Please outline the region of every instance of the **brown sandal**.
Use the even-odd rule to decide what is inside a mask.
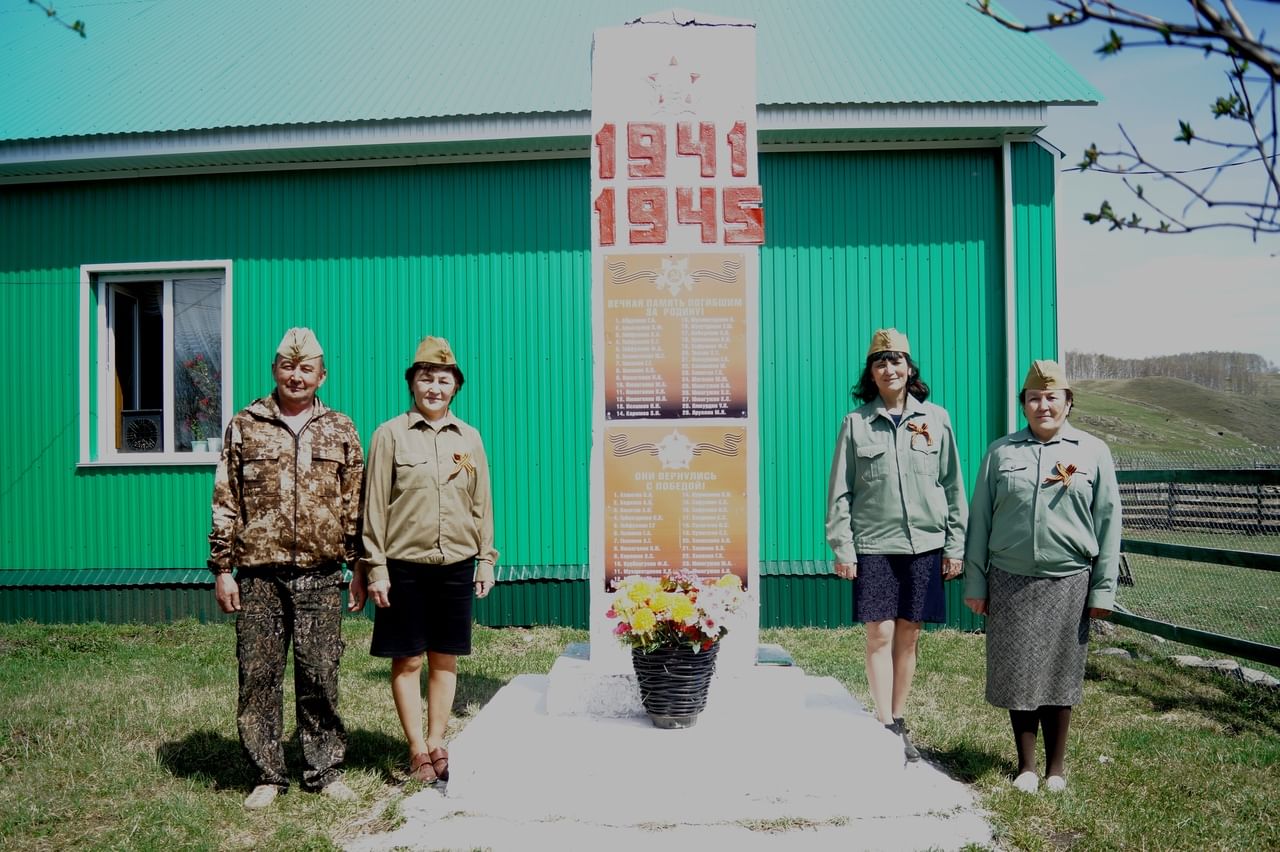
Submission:
[[[428,786],[434,784],[438,779],[431,756],[427,753],[419,753],[412,756],[410,764],[410,779],[421,782]]]
[[[449,758],[447,750],[441,746],[425,756],[429,758],[433,773],[439,780],[448,782],[449,776]]]

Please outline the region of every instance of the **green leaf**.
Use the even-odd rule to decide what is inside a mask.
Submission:
[[[1179,134],[1173,140],[1183,142],[1189,145],[1195,137],[1195,133],[1190,124],[1183,120],[1179,120]]]
[[[1105,57],[1117,54],[1123,49],[1124,43],[1122,38],[1113,28],[1109,34],[1108,39],[1094,52]]]

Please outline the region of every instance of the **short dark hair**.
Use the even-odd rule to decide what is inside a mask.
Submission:
[[[461,370],[455,365],[444,365],[421,362],[416,362],[405,370],[405,379],[411,398],[413,394],[413,385],[419,371],[434,371],[441,370],[450,372],[454,377],[456,386],[455,395],[462,389],[465,379]]]
[[[869,402],[879,397],[879,391],[872,374],[872,368],[877,362],[897,356],[905,359],[909,370],[907,385],[907,392],[923,403],[928,397],[930,390],[921,378],[919,369],[908,353],[889,350],[875,353],[867,357],[864,369],[858,382],[851,391],[853,397],[863,402]]]

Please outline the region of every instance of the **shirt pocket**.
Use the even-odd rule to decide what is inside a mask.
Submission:
[[[264,487],[269,484],[278,488],[278,480],[279,468],[283,454],[283,445],[277,441],[265,440],[258,436],[247,434],[240,448],[242,478],[247,485],[252,482],[254,487]]]
[[[885,478],[888,472],[888,465],[887,446],[880,444],[856,448],[857,459],[856,464],[859,476],[864,481],[873,481]]]
[[[1091,505],[1096,477],[1096,469],[1092,469],[1080,467],[1072,474],[1070,482],[1066,489],[1071,495],[1073,499],[1086,505]]]
[[[399,490],[406,491],[436,486],[434,473],[435,469],[434,458],[428,452],[414,448],[397,446],[395,453],[395,480]]]
[[[940,444],[936,442],[930,445],[921,437],[913,436],[910,451],[910,469],[913,473],[937,479],[940,469]]]
[[[1035,472],[1031,465],[1025,462],[1007,461],[998,465],[996,473],[996,499],[1003,497],[1014,497],[1028,494],[1033,489]]]
[[[311,486],[317,495],[325,497],[335,497],[339,495],[341,473],[345,460],[345,453],[342,447],[324,444],[320,444],[312,448]]]

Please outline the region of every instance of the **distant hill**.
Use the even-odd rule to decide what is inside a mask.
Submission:
[[[1280,375],[1259,375],[1257,392],[1249,395],[1213,390],[1188,381],[1161,377],[1073,381],[1076,404],[1071,417],[1073,424],[1106,440],[1117,455],[1134,454],[1239,452],[1265,448],[1280,448]]]

